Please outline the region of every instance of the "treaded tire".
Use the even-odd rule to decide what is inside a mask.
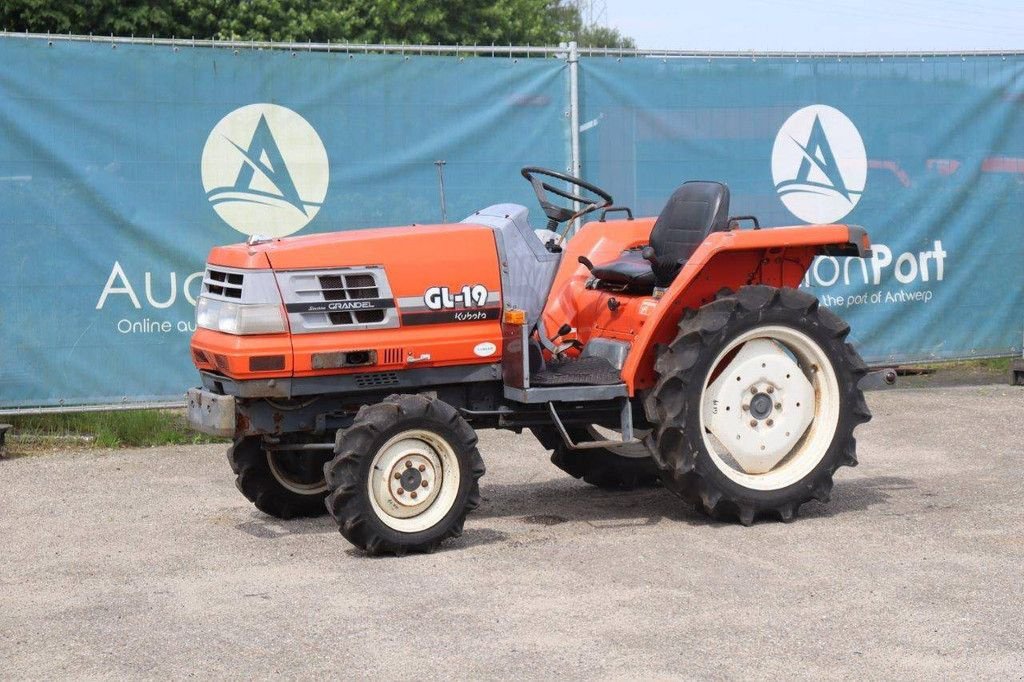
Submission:
[[[552,451],[551,463],[574,478],[581,479],[589,484],[605,490],[631,490],[636,488],[657,486],[660,482],[659,468],[651,457],[627,457],[607,449],[569,450],[555,427],[541,426],[530,429],[544,448]],[[584,427],[568,426],[567,430],[574,443],[594,439]]]
[[[285,520],[303,517],[317,517],[325,514],[324,501],[327,494],[326,489],[312,494],[300,494],[285,487],[272,472],[266,452],[259,437],[247,437],[235,441],[227,451],[227,459],[236,477],[235,483],[240,492],[255,505],[257,509],[271,516]],[[295,453],[294,457],[317,457],[315,453]]]
[[[846,322],[820,305],[815,297],[795,289],[745,285],[736,292],[722,290],[716,300],[686,314],[680,322],[678,334],[671,344],[659,348],[655,368],[659,379],[644,401],[647,418],[655,427],[647,441],[666,487],[708,514],[720,518],[734,518],[748,526],[759,516],[775,516],[787,522],[797,514],[801,505],[812,499],[828,502],[833,483],[833,475],[840,466],[857,466],[853,429],[872,418],[857,382],[868,372],[863,360],[845,340],[850,328]],[[839,418],[831,443],[819,463],[800,480],[784,488],[758,491],[733,481],[716,466],[707,451],[701,431],[701,393],[712,364],[729,341],[750,329],[764,325],[780,325],[795,328],[817,343],[833,365],[839,387]]]
[[[480,505],[479,480],[486,470],[478,449],[476,433],[452,406],[436,398],[419,395],[391,395],[379,403],[361,407],[349,429],[338,432],[334,459],[324,465],[329,490],[325,505],[339,526],[340,533],[354,545],[372,554],[402,555],[408,552],[432,552],[444,540],[461,536],[466,515]],[[427,529],[415,532],[403,532],[386,525],[373,508],[369,486],[374,458],[380,449],[395,435],[413,429],[430,431],[442,437],[454,451],[460,471],[459,484],[454,501],[445,516]]]

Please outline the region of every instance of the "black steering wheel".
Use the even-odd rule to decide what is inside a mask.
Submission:
[[[567,223],[590,212],[611,206],[614,202],[612,196],[602,189],[579,178],[556,171],[537,167],[524,167],[521,171],[522,176],[529,181],[548,220],[547,229],[557,233],[559,223]],[[582,189],[596,196],[592,197],[579,196],[568,191],[547,183],[535,176],[546,177],[561,181]],[[548,201],[547,192],[568,200],[581,204],[581,208],[577,210],[556,205]],[[559,233],[560,240],[565,236]]]

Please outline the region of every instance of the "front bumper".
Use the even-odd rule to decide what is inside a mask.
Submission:
[[[236,401],[234,396],[226,395],[219,395],[200,388],[192,388],[187,391],[187,420],[190,427],[195,430],[210,435],[222,437],[231,437],[235,435],[236,429]]]

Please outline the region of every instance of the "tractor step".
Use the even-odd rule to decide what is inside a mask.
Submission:
[[[529,381],[530,387],[575,386],[600,386],[620,384],[622,380],[618,369],[603,357],[590,356],[581,358],[567,359],[550,363],[543,369],[531,375]]]
[[[569,449],[578,451],[592,449],[613,449],[629,446],[638,445],[644,441],[635,437],[632,416],[632,407],[628,397],[621,398],[620,419],[621,440],[607,440],[589,441],[577,443],[573,441],[558,414],[554,404],[549,401],[548,406],[550,416],[565,444]]]

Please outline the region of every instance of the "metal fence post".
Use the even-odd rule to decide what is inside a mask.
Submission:
[[[572,40],[568,45],[568,53],[567,60],[569,72],[569,116],[570,138],[570,163],[569,174],[575,177],[581,177],[579,114],[579,87],[578,74],[579,54],[577,42]],[[578,218],[570,228],[573,235],[579,227]],[[579,202],[573,202],[574,211],[578,211],[580,207]]]

